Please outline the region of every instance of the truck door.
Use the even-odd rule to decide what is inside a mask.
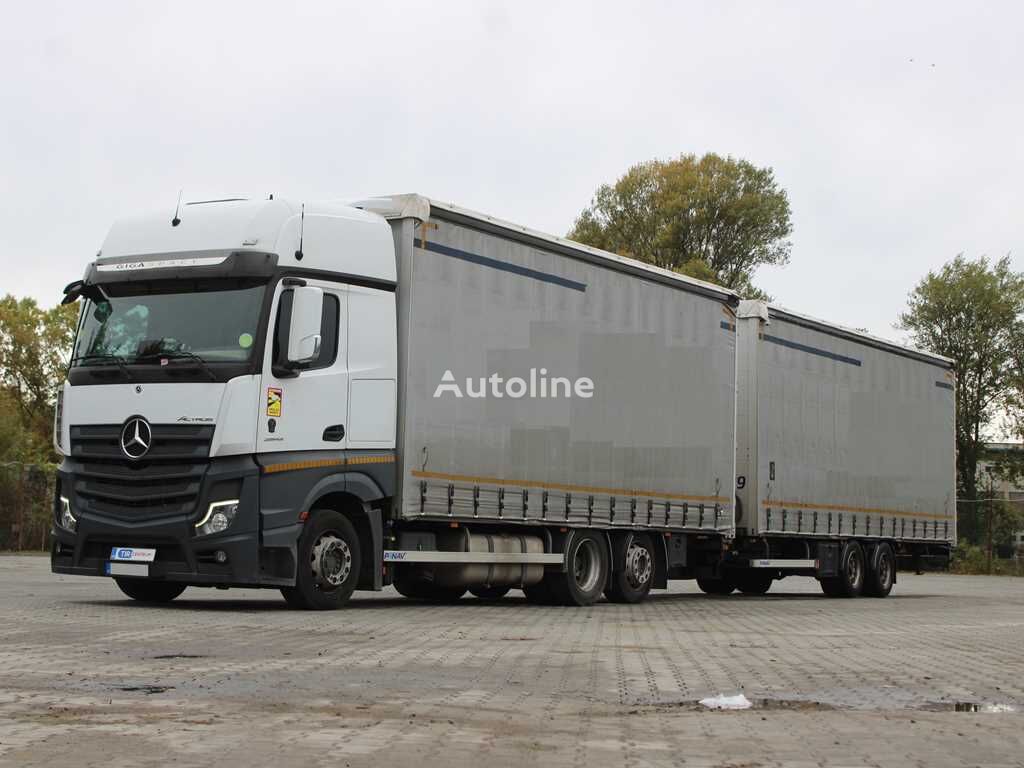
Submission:
[[[279,358],[281,344],[286,339],[292,289],[285,280],[278,286],[271,312],[271,320],[265,349],[258,423],[257,450],[261,452],[336,450],[347,448],[348,378],[347,352],[348,332],[347,314],[348,292],[346,286],[319,280],[304,280],[305,284],[322,289],[324,296],[321,326],[321,344],[317,358],[297,369],[297,375],[277,375],[273,362]]]

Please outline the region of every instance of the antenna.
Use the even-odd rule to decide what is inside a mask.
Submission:
[[[299,246],[294,255],[296,260],[302,260],[303,256],[303,251],[304,219],[304,202],[302,205],[300,217],[300,239]]]
[[[175,211],[174,216],[171,221],[172,227],[177,227],[181,222],[179,215],[181,199],[183,190],[180,189],[178,197]]]

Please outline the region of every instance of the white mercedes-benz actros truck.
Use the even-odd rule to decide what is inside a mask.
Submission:
[[[732,291],[420,196],[398,195],[343,203],[297,204],[278,199],[203,201],[116,222],[82,279],[65,288],[65,301],[82,301],[73,355],[57,406],[54,441],[63,458],[55,489],[52,567],[56,573],[113,577],[127,596],[147,602],[169,602],[190,586],[277,588],[295,606],[318,609],[341,607],[356,589],[379,590],[391,583],[402,595],[419,600],[496,599],[515,587],[531,602],[586,605],[600,598],[633,603],[675,578],[694,578],[709,594],[764,593],[775,579],[794,574],[816,576],[828,595],[888,594],[899,557],[943,559],[954,536],[952,500],[952,385],[947,360],[917,353],[878,373],[873,364],[898,348],[756,304],[742,304]],[[816,416],[778,421],[811,394]],[[757,451],[736,442],[738,402],[743,440],[757,440]],[[848,452],[872,450],[872,436],[888,444],[867,458]]]

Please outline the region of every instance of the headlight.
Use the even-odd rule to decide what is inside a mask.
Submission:
[[[77,527],[77,521],[72,513],[69,499],[65,497],[61,496],[59,500],[60,504],[58,523],[61,527],[70,532],[75,532]]]
[[[205,516],[195,526],[197,535],[209,535],[223,532],[232,524],[238,512],[239,500],[231,500],[211,503]]]

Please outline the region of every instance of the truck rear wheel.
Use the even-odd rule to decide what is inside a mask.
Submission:
[[[826,596],[849,598],[860,596],[864,587],[865,577],[865,560],[863,550],[857,541],[850,541],[845,546],[842,551],[838,568],[838,574],[833,577],[824,577],[820,579],[821,588]]]
[[[872,565],[867,570],[863,591],[866,596],[884,598],[891,592],[895,579],[896,566],[894,553],[889,543],[880,543],[874,552]]]
[[[319,510],[312,513],[298,541],[296,585],[281,590],[286,601],[294,608],[310,610],[327,610],[340,608],[347,603],[355,589],[360,572],[361,558],[358,536],[349,520],[338,512],[331,510]]]
[[[550,587],[552,595],[558,603],[565,605],[586,606],[594,603],[599,599],[606,585],[609,567],[609,560],[606,543],[602,536],[592,531],[582,531],[571,537],[566,554],[567,571],[550,574]]]
[[[698,587],[705,593],[711,595],[725,596],[729,595],[736,589],[736,585],[732,578],[727,576],[717,578],[710,578],[698,577],[697,580]]]
[[[613,569],[610,586],[605,590],[605,596],[610,602],[623,603],[639,603],[646,597],[652,586],[654,574],[654,548],[649,536],[645,534],[636,534],[630,541],[624,552],[624,562],[618,563],[618,569]]]
[[[137,601],[145,603],[167,603],[172,601],[183,593],[188,585],[175,583],[154,581],[137,578],[119,578],[114,580],[120,590],[126,595]]]

